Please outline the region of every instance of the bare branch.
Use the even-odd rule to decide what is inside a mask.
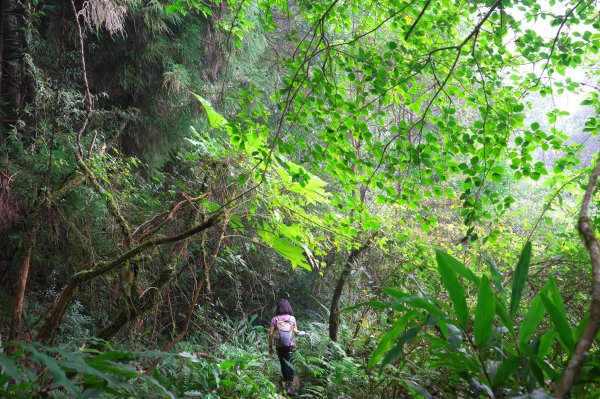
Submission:
[[[599,159],[590,177],[583,199],[579,221],[579,230],[584,239],[586,247],[589,253],[592,266],[592,300],[590,312],[590,319],[576,346],[575,351],[570,359],[560,382],[555,388],[554,395],[557,398],[567,398],[574,382],[579,373],[588,354],[590,348],[595,339],[600,326],[600,245],[594,233],[594,227],[589,217],[589,209],[592,198],[597,185],[597,181],[600,174],[600,161]]]

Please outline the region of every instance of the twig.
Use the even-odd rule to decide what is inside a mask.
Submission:
[[[420,13],[414,22],[409,29],[405,36],[405,37],[406,42],[409,38],[414,29],[424,14],[431,2],[431,0],[427,0],[427,1]]]

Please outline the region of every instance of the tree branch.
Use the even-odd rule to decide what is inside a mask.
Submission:
[[[36,338],[38,341],[43,342],[49,339],[60,322],[66,308],[80,284],[91,280],[112,270],[125,263],[137,255],[149,249],[157,247],[161,245],[178,242],[205,230],[217,224],[222,217],[222,213],[215,213],[214,215],[202,223],[177,234],[144,242],[120,255],[111,261],[98,264],[95,268],[90,269],[79,272],[72,275],[69,281],[56,300]]]
[[[590,177],[583,199],[579,221],[579,230],[585,242],[585,245],[589,253],[592,266],[592,301],[590,311],[590,319],[576,346],[575,351],[570,359],[560,382],[555,389],[554,394],[555,398],[567,398],[574,382],[580,371],[590,348],[595,339],[600,326],[600,245],[594,233],[594,227],[589,217],[589,209],[592,198],[597,185],[597,181],[600,174],[600,159],[599,159]]]

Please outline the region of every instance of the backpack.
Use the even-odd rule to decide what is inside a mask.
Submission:
[[[283,347],[290,347],[294,346],[293,327],[290,315],[285,319],[279,317],[278,315],[276,324],[277,330],[277,336],[278,346]]]

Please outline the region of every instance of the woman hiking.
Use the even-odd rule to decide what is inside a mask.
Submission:
[[[295,317],[289,301],[285,299],[281,299],[277,302],[276,311],[276,316],[272,318],[270,324],[269,339],[268,337],[269,353],[272,355],[274,351],[273,348],[273,338],[275,337],[277,355],[279,359],[282,373],[285,384],[286,393],[291,396],[296,396],[293,386],[294,373],[291,364],[293,351],[296,347],[296,342],[295,335],[303,336],[305,333],[298,330]]]

